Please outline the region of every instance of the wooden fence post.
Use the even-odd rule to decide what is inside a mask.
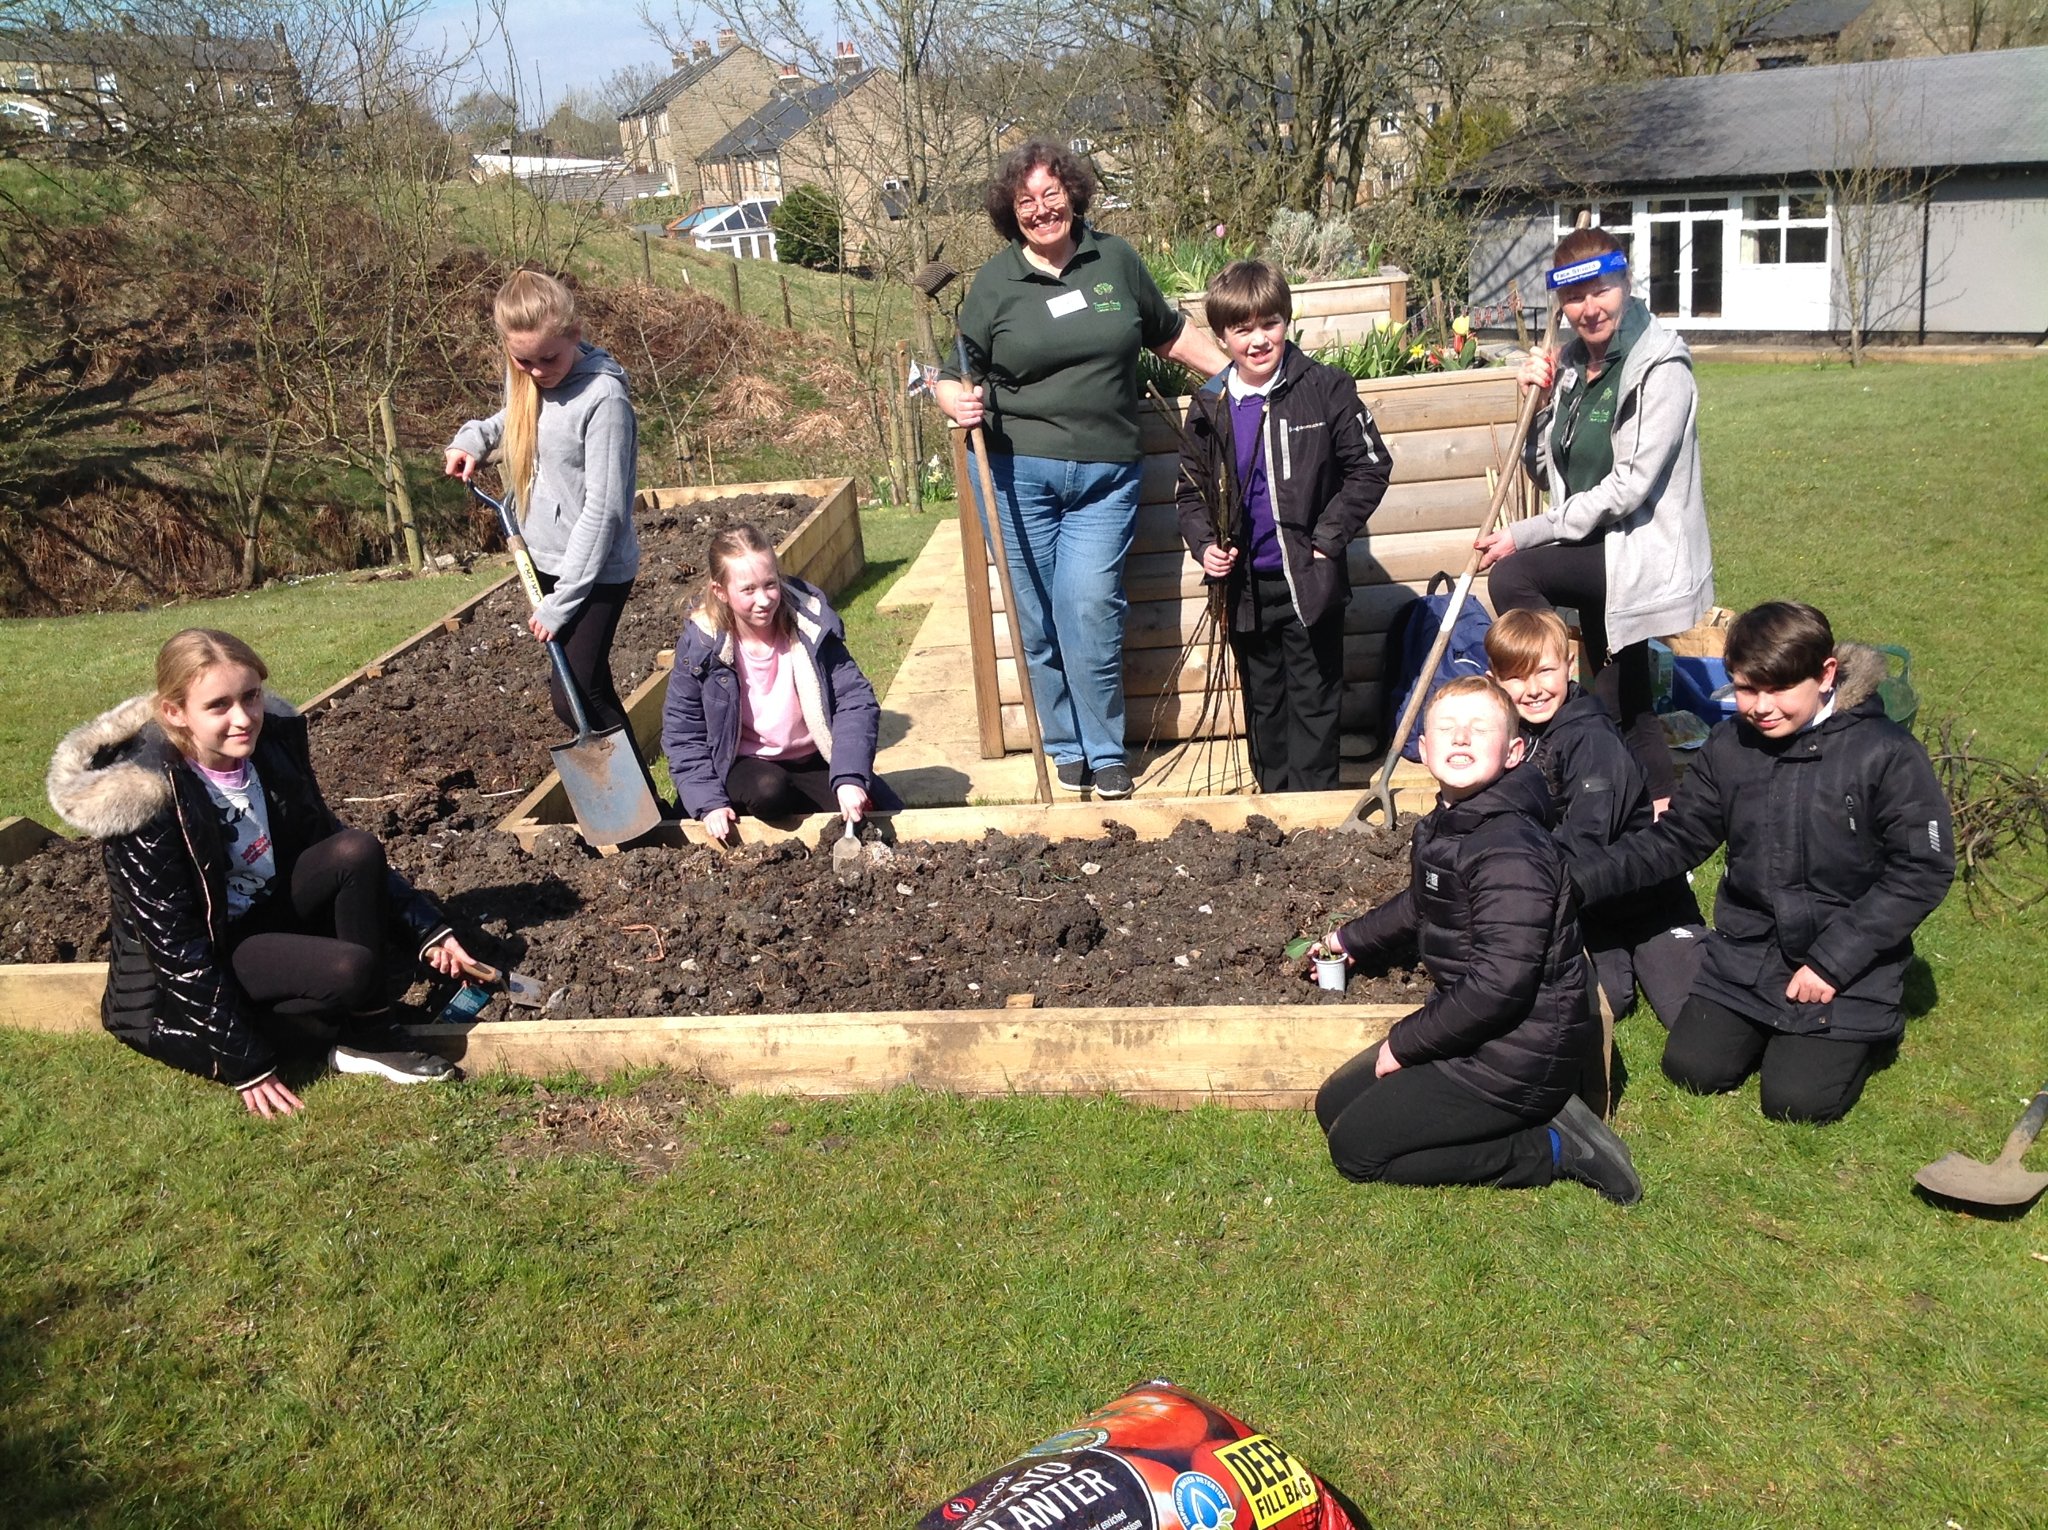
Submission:
[[[783,316],[785,328],[791,330],[795,328],[792,312],[791,297],[788,279],[786,273],[780,276],[780,286]]]
[[[741,285],[738,260],[736,256],[730,271],[733,310],[737,314],[743,313],[741,294]]]
[[[384,465],[391,494],[396,504],[409,564],[416,571],[424,565],[423,549],[398,447],[394,407],[387,391],[378,397],[377,408],[385,449]]]
[[[639,232],[640,247],[643,266],[643,276],[647,285],[653,285],[653,281],[651,265],[651,250],[649,234],[644,229]]]

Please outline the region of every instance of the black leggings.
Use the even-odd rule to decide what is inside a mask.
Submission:
[[[828,763],[815,753],[798,757],[771,759],[742,755],[735,759],[726,779],[726,793],[733,807],[741,814],[764,819],[798,818],[813,812],[839,812],[839,806]]]
[[[1381,1046],[1377,1044],[1343,1065],[1320,1089],[1314,1106],[1335,1166],[1347,1179],[1420,1185],[1481,1184],[1505,1188],[1536,1188],[1551,1183],[1555,1172],[1548,1127],[1516,1116],[1464,1089],[1433,1063],[1405,1066],[1381,1079],[1374,1076]]]
[[[626,711],[615,687],[610,666],[610,654],[625,602],[633,587],[633,581],[594,584],[585,600],[556,633],[581,695],[591,730],[598,731],[626,725]],[[553,711],[565,727],[575,728],[574,715],[560,682],[550,666],[550,694]],[[537,571],[543,594],[552,593],[557,583],[555,576]]]
[[[387,913],[385,852],[379,840],[362,830],[346,829],[308,848],[292,866],[288,887],[275,887],[269,899],[230,926],[227,934],[229,966],[246,996],[254,1003],[287,1017],[338,1017],[375,1008],[380,1002]]]
[[[1605,619],[1606,585],[1603,538],[1580,544],[1550,544],[1516,552],[1495,564],[1489,572],[1489,594],[1496,613],[1513,609],[1546,610],[1562,604],[1576,609],[1586,649],[1600,661],[1592,689],[1615,716],[1631,754],[1644,769],[1652,799],[1668,799],[1676,789],[1676,773],[1655,707],[1655,669],[1647,638],[1613,653],[1609,650]]]

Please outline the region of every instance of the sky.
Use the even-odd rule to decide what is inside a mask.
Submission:
[[[550,100],[571,86],[594,86],[625,65],[667,66],[667,53],[641,23],[634,0],[505,0],[507,24],[522,67],[525,92],[537,85]],[[465,38],[489,27],[489,18],[474,0],[433,0],[422,25],[421,42],[432,42],[438,34],[459,48]],[[485,48],[487,66],[501,76],[505,67],[503,43],[495,40]],[[716,23],[706,16],[702,21],[715,31]]]

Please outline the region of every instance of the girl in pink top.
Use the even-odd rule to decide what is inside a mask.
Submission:
[[[717,838],[727,838],[739,813],[782,820],[824,810],[857,822],[871,807],[900,808],[900,799],[872,772],[880,715],[874,691],[845,646],[843,623],[814,585],[780,573],[773,547],[755,527],[741,524],[716,535],[709,547],[710,578],[678,641],[664,716],[663,745],[684,810]]]

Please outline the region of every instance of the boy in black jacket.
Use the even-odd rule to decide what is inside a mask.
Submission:
[[[1181,535],[1209,581],[1225,584],[1253,770],[1263,792],[1333,790],[1339,786],[1339,731],[1348,548],[1386,492],[1391,460],[1350,376],[1306,356],[1285,337],[1292,312],[1290,289],[1278,271],[1261,261],[1239,261],[1225,268],[1207,288],[1205,317],[1232,360],[1231,368],[1197,394],[1189,410],[1177,491]]]
[[[1825,615],[1803,602],[1771,602],[1745,612],[1729,628],[1725,658],[1740,716],[1715,728],[1662,819],[1601,852],[1573,859],[1572,877],[1588,907],[1648,886],[1700,862],[1725,841],[1726,866],[1699,977],[1665,1047],[1663,1068],[1672,1081],[1699,1092],[1726,1092],[1759,1071],[1763,1114],[1777,1120],[1832,1122],[1856,1103],[1875,1058],[1903,1035],[1902,991],[1913,931],[1944,898],[1955,872],[1949,808],[1923,747],[1886,717],[1876,688],[1885,675],[1882,656],[1857,644],[1836,644]]]
[[[1315,1107],[1335,1165],[1347,1178],[1415,1184],[1486,1184],[1516,1189],[1576,1178],[1624,1206],[1640,1199],[1642,1189],[1624,1145],[1577,1096],[1583,1066],[1600,1035],[1588,1001],[1588,970],[1563,858],[1546,827],[1549,791],[1537,773],[1521,767],[1524,745],[1511,701],[1493,680],[1476,676],[1453,679],[1430,701],[1425,717],[1422,758],[1440,785],[1439,806],[1414,829],[1411,886],[1386,904],[1325,937],[1320,948],[1358,962],[1414,939],[1435,986],[1424,1007],[1395,1024],[1384,1041],[1344,1065],[1321,1087]]]
[[[1542,774],[1551,794],[1553,834],[1568,858],[1590,856],[1629,833],[1650,827],[1653,817],[1648,781],[1604,703],[1569,679],[1569,632],[1555,610],[1507,610],[1489,627],[1485,641],[1489,670],[1514,702],[1529,743],[1528,766]],[[1694,895],[1681,874],[1662,880],[1639,896],[1581,909],[1580,920],[1597,983],[1617,1019],[1633,1011],[1638,983],[1667,1030],[1674,1024],[1691,992],[1707,933]]]

